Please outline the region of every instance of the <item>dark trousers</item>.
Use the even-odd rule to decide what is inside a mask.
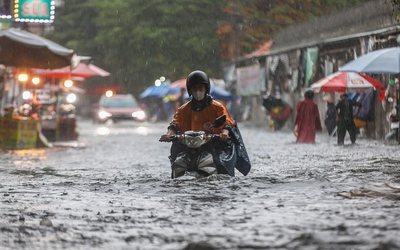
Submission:
[[[329,120],[325,120],[325,124],[327,129],[328,135],[332,136],[332,134],[335,129],[336,125],[336,120],[334,119],[327,119]]]
[[[357,130],[353,120],[342,120],[338,122],[337,135],[338,143],[340,144],[344,143],[344,139],[346,134],[346,131],[348,131],[350,135],[350,139],[352,143],[355,143]]]
[[[180,143],[176,142],[172,142],[172,144],[170,150],[170,155],[169,157],[171,164],[175,161],[179,153],[180,153],[186,150],[187,148],[183,145]]]
[[[235,176],[234,170],[237,161],[236,148],[233,144],[235,144],[231,140],[223,141],[211,142],[205,150],[211,153],[213,157],[214,162],[217,167],[217,174],[228,174],[231,176]],[[172,165],[180,153],[188,150],[187,147],[177,142],[173,142],[171,146],[170,154],[169,158]]]

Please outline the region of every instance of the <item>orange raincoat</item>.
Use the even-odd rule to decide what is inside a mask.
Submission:
[[[181,106],[176,112],[168,128],[173,130],[178,134],[182,134],[187,131],[192,130],[203,131],[207,134],[217,134],[221,133],[223,129],[227,129],[230,131],[230,135],[233,141],[237,146],[236,148],[237,160],[234,168],[238,169],[243,175],[247,175],[251,168],[250,161],[239,130],[236,123],[223,105],[217,101],[211,99],[210,104],[204,107],[201,111],[192,110],[192,101],[190,101]],[[172,163],[176,159],[177,155],[184,149],[180,148],[179,144],[174,143],[171,147],[171,156],[169,157]],[[222,115],[226,115],[226,121],[221,127],[214,127],[212,126],[216,119]],[[227,170],[228,168],[225,170],[232,176],[234,176],[234,169]]]
[[[204,131],[208,134],[217,134],[221,133],[222,129],[227,126],[229,127],[235,125],[235,122],[225,107],[220,103],[218,101],[212,100],[212,102],[205,108],[199,112],[192,110],[191,103],[193,101],[190,101],[181,106],[176,112],[170,124],[180,130],[175,132],[181,133],[181,134],[187,131],[192,130]],[[224,114],[226,115],[226,122],[220,127],[212,127],[213,124],[217,117],[218,117]]]

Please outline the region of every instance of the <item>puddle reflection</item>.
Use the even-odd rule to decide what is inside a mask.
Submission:
[[[107,127],[100,127],[96,129],[96,134],[101,135],[109,135],[110,133],[110,129]]]

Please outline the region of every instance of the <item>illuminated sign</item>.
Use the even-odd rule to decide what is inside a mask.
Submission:
[[[55,0],[14,0],[14,20],[18,22],[30,22],[49,23],[54,21],[55,7]]]

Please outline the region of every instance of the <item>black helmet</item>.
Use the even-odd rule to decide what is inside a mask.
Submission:
[[[187,91],[189,96],[191,96],[191,88],[196,84],[204,84],[206,87],[206,94],[209,94],[210,92],[210,82],[209,78],[205,72],[198,70],[191,72],[188,76],[186,81],[186,85]]]

